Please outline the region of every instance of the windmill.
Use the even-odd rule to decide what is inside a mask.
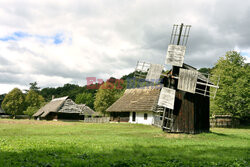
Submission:
[[[145,62],[138,61],[135,70],[134,77],[156,84],[159,83],[160,76],[166,78],[164,85],[161,90],[156,110],[160,111],[162,114],[161,118],[162,118],[161,126],[164,131],[173,132],[184,131],[180,129],[177,122],[175,128],[173,128],[174,123],[177,118],[179,113],[177,108],[180,108],[181,102],[175,102],[178,91],[178,96],[182,95],[184,102],[184,96],[191,96],[191,102],[194,97],[193,103],[197,103],[197,99],[202,99],[201,95],[208,98],[204,99],[209,102],[209,98],[215,98],[217,89],[219,88],[219,76],[208,74],[204,74],[199,72],[192,67],[185,64],[184,63],[185,52],[191,26],[182,24],[180,25],[173,25],[173,27],[166,57],[164,64],[156,64]],[[196,133],[193,131],[197,131],[194,127],[198,126],[202,127],[198,117],[200,113],[196,114],[191,112],[186,116],[188,117],[192,116],[189,120],[182,119],[187,122],[189,122],[183,126],[189,127],[187,131],[192,128],[191,133]],[[172,65],[171,73],[165,74],[162,72],[165,65]],[[206,114],[205,116],[209,121],[209,114]],[[181,111],[184,113],[190,112],[186,108],[186,111]],[[213,77],[213,82],[209,80]],[[192,108],[197,108],[198,104]],[[196,109],[198,113],[199,109]],[[178,111],[175,114],[174,111]],[[192,124],[190,126],[187,124]]]

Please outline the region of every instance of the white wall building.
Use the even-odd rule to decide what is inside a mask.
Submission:
[[[158,99],[159,99],[160,89],[159,87],[144,87],[146,88],[142,88],[128,89],[126,90],[121,98],[120,98],[106,110],[111,113],[110,114],[111,121],[122,122],[126,122],[142,124],[151,125],[154,123],[154,110],[157,105]]]
[[[153,112],[130,112],[129,122],[132,123],[137,123],[141,124],[152,125],[153,123]]]

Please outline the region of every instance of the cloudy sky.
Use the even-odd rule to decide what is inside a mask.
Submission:
[[[183,0],[89,0],[74,0],[70,1],[56,0],[31,1],[25,0],[0,0],[0,93],[6,93],[15,87],[27,88],[29,83],[37,81],[40,87],[52,87],[61,86],[66,83],[76,83],[82,85],[86,84],[86,77],[94,77],[106,80],[109,76],[119,77],[133,71],[137,60],[142,60],[154,63],[164,63],[167,49],[173,24],[183,23],[192,25],[184,62],[197,68],[206,67],[212,67],[219,57],[224,55],[227,50],[238,50],[250,63],[250,2],[245,0],[240,1],[222,0],[195,0],[191,1]]]

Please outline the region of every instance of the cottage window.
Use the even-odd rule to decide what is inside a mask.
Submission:
[[[144,113],[144,120],[147,120],[148,114],[146,113]]]

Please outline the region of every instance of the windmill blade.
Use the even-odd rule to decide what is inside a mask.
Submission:
[[[134,73],[134,77],[140,79],[145,79],[149,70],[151,64],[146,62],[141,61],[137,61],[136,67]]]
[[[178,25],[174,24],[173,27],[171,35],[170,44],[168,47],[168,49],[165,63],[171,65],[181,67],[183,66],[185,52],[188,39],[191,26],[192,25],[183,25],[185,24]]]
[[[174,44],[179,45],[186,46],[187,44],[188,39],[190,31],[191,25],[183,25],[185,24],[178,25],[174,24],[173,27],[170,40],[170,44],[176,45]]]
[[[169,45],[168,48],[167,54],[165,62],[165,64],[167,64],[175,66],[182,67],[183,65],[185,53],[186,47],[181,45]]]
[[[201,95],[210,97],[214,99],[216,96],[217,90],[219,87],[220,76],[216,75],[213,74],[213,75],[205,73],[199,73],[198,78],[197,84],[195,92],[196,94],[200,94]]]
[[[220,76],[203,73],[193,70],[188,70],[180,68],[179,77],[173,76],[172,77],[176,79],[178,79],[178,84],[177,88],[184,91],[210,97],[213,98],[215,98],[217,91],[217,90],[219,87]]]
[[[150,67],[146,77],[146,81],[149,81],[154,83],[158,83],[159,80],[163,69],[163,65],[157,64],[150,64]]]
[[[165,107],[170,109],[174,109],[175,95],[176,91],[173,89],[168,88],[164,87],[161,90],[158,102],[158,106],[160,106]]]
[[[176,87],[180,90],[192,93],[195,93],[197,80],[198,76],[198,72],[196,71],[184,69],[180,68],[179,77],[178,86]]]

